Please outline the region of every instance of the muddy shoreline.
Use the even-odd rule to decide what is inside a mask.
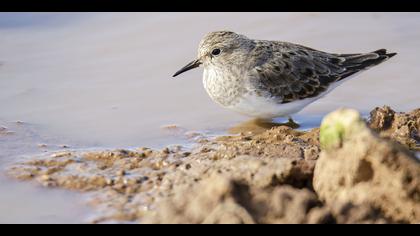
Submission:
[[[396,112],[388,107],[372,109],[369,120],[363,121],[358,113],[352,110],[338,110],[325,117],[321,127],[306,131],[298,131],[286,126],[267,127],[220,137],[209,137],[204,134],[190,132],[186,134],[195,144],[191,147],[173,145],[159,150],[143,147],[131,150],[124,149],[105,151],[63,151],[36,156],[20,163],[13,164],[8,170],[8,175],[23,181],[35,181],[48,188],[62,188],[89,193],[90,199],[89,203],[97,213],[91,223],[117,222],[122,223],[335,223],[420,223],[420,164],[414,153],[420,150],[420,109],[405,113]]]

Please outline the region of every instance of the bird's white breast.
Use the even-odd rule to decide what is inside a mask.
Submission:
[[[277,117],[287,117],[287,116],[298,112],[306,106],[312,102],[316,100],[316,98],[310,98],[287,103],[283,104],[278,103],[271,99],[264,97],[258,96],[254,94],[246,95],[237,103],[229,108],[240,113],[250,116],[260,118],[264,118],[269,119]]]
[[[250,87],[250,85],[246,83],[246,79],[232,78],[227,78],[222,72],[209,68],[204,70],[203,79],[203,83],[206,90],[210,97],[217,103],[224,107],[242,114],[254,117],[268,119],[278,117],[285,117],[298,112],[311,103],[326,95],[335,88],[356,75],[353,75],[343,80],[333,84],[323,93],[315,97],[298,100],[282,104],[277,100],[262,96],[257,95],[254,88]]]
[[[246,79],[230,78],[226,78],[224,74],[219,71],[210,68],[204,69],[203,80],[204,87],[211,98],[217,103],[226,108],[248,116],[263,118],[271,118],[285,116],[298,112],[316,99],[306,99],[288,103],[286,104],[280,104],[269,98],[257,95],[254,91],[255,89],[250,87],[245,83]]]
[[[223,71],[211,68],[205,68],[203,75],[203,84],[205,89],[209,95],[212,99],[214,101],[224,107],[228,107],[238,102],[238,100],[245,91],[244,85],[238,76],[234,76],[230,73],[223,73]]]

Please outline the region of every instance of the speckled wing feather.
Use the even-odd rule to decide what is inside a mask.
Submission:
[[[253,51],[254,56],[258,55],[251,77],[251,83],[261,91],[266,91],[265,96],[269,96],[277,99],[279,103],[286,103],[297,100],[316,96],[327,90],[330,85],[362,70],[367,69],[382,62],[396,54],[394,53],[387,53],[385,49],[381,49],[370,53],[352,54],[332,54],[320,51],[300,45],[284,42],[264,41],[256,41],[256,45]]]

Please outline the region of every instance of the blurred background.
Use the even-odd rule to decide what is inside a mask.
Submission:
[[[389,105],[400,112],[419,107],[420,95],[418,88],[420,69],[418,58],[420,47],[420,13],[414,13],[0,13],[0,126],[13,127],[14,122],[23,121],[27,126],[14,129],[19,131],[14,138],[0,137],[0,166],[23,155],[41,152],[37,146],[42,142],[65,143],[76,148],[109,147],[131,147],[144,146],[159,147],[169,144],[186,142],[183,137],[169,134],[163,130],[162,126],[175,124],[188,130],[206,131],[215,134],[224,133],[229,127],[249,119],[224,109],[213,103],[204,90],[201,81],[202,69],[192,70],[173,80],[172,74],[196,57],[198,44],[203,35],[211,31],[229,30],[246,35],[251,38],[294,42],[328,52],[343,53],[369,52],[383,47],[392,52],[398,52],[397,56],[345,83],[322,99],[314,103],[295,116],[297,121],[302,123],[304,128],[318,126],[323,115],[340,107],[351,107],[366,113],[376,106]],[[19,221],[42,222],[80,220],[84,210],[77,202],[78,197],[66,192],[46,192],[32,186],[12,183],[0,177],[0,222]]]

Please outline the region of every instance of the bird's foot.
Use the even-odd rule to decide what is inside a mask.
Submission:
[[[276,125],[281,126],[286,126],[291,128],[294,129],[300,128],[300,125],[294,121],[291,117],[288,117],[288,121],[283,123],[279,123]]]
[[[288,122],[287,122],[283,124],[293,129],[296,129],[300,127],[300,125],[294,121],[291,117],[288,117]]]

